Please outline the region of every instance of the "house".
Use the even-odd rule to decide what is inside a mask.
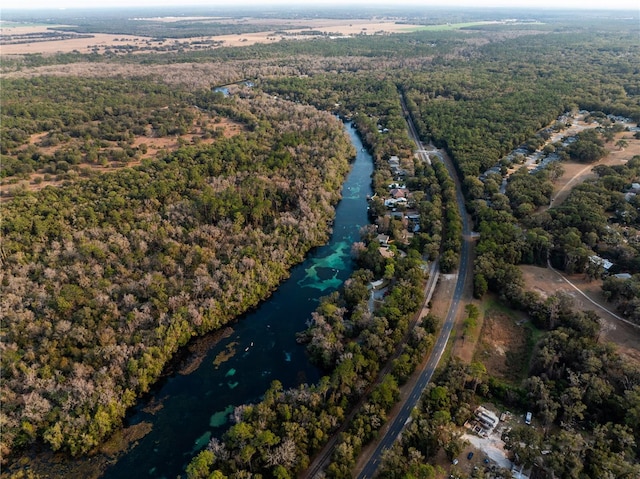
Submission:
[[[408,194],[408,190],[404,188],[394,188],[389,191],[390,196],[396,199],[402,198],[406,198]]]
[[[464,424],[481,437],[485,437],[493,431],[499,422],[498,416],[493,412],[481,406],[479,406],[474,412],[473,418],[472,418]]]
[[[478,421],[482,424],[484,428],[490,431],[495,428],[499,421],[499,419],[496,414],[481,406],[479,406],[475,412],[475,416]]]
[[[376,236],[376,241],[378,241],[380,245],[387,246],[388,246],[390,237],[387,235],[382,234],[378,234],[377,238]]]
[[[400,176],[404,174],[404,172],[400,167],[400,160],[398,156],[391,156],[388,161],[390,169],[394,175]]]
[[[636,195],[640,194],[640,183],[635,182],[631,184],[631,187],[626,190],[625,197],[625,201],[630,202]]]
[[[604,258],[602,258],[597,255],[593,255],[589,257],[589,259],[592,263],[603,267],[603,269],[608,271],[613,265],[614,264],[610,261]]]
[[[407,215],[408,225],[412,232],[416,233],[420,231],[420,215],[414,214],[410,215]]]
[[[394,208],[397,206],[406,206],[408,201],[406,198],[402,198],[394,199],[396,198],[392,198],[384,200],[384,205],[388,208]]]
[[[614,277],[618,279],[627,280],[632,278],[632,275],[628,273],[618,273],[620,274],[615,274]]]

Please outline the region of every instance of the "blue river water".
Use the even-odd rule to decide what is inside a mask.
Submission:
[[[210,349],[197,369],[189,374],[174,374],[164,379],[151,396],[136,408],[128,419],[128,426],[146,421],[153,429],[104,473],[102,479],[147,478],[174,478],[184,474],[185,467],[196,453],[206,446],[211,437],[220,437],[229,427],[228,416],[235,406],[258,401],[276,378],[287,388],[306,382],[313,383],[319,379],[320,373],[308,360],[304,347],[295,342],[295,333],[306,328],[305,324],[317,306],[319,298],[337,290],[354,270],[350,254],[352,242],[359,240],[359,229],[368,223],[366,197],[371,194],[372,157],[365,150],[353,126],[347,123],[345,127],[358,153],[342,189],[342,199],[337,206],[333,230],[329,243],[310,252],[305,261],[292,269],[290,276],[269,299],[231,325],[233,331]]]

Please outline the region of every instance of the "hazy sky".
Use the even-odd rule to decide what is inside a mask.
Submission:
[[[345,0],[314,0],[310,1],[292,0],[232,0],[231,2],[223,0],[102,0],[95,2],[88,2],[84,0],[5,0],[2,8],[19,9],[40,9],[106,7],[171,6],[207,5],[212,7],[219,5],[227,7],[232,6],[257,5],[266,6],[293,4],[294,5],[331,4],[344,6],[353,5],[383,6],[414,5],[426,6],[431,5],[489,7],[522,7],[547,8],[614,9],[640,10],[639,0],[474,0]]]

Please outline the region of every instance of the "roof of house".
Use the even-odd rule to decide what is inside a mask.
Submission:
[[[382,234],[378,234],[377,238],[376,238],[378,242],[382,243],[386,243],[389,241],[390,237],[387,235]]]
[[[632,277],[633,276],[629,273],[618,273],[620,274],[615,274],[614,276],[619,279],[631,279]]]
[[[407,190],[402,188],[394,188],[390,190],[390,195],[397,199],[398,198],[402,198],[406,197],[407,193]]]
[[[600,265],[606,270],[610,269],[613,265],[614,264],[610,261],[604,258],[602,258],[597,255],[593,255],[589,257],[589,258],[592,263]]]

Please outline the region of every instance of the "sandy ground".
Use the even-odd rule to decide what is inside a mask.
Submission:
[[[632,133],[626,132],[622,132],[617,135],[613,141],[606,144],[605,146],[609,152],[607,156],[597,162],[590,164],[586,164],[573,161],[562,162],[561,164],[564,171],[563,175],[554,183],[554,190],[551,205],[556,206],[564,201],[568,196],[572,188],[590,178],[595,178],[595,174],[591,173],[594,166],[605,165],[611,166],[624,164],[635,155],[640,155],[640,140],[634,138]],[[622,139],[628,141],[628,146],[622,149],[615,146],[616,142]]]
[[[112,172],[120,169],[133,167],[140,164],[142,159],[152,159],[161,150],[173,151],[179,148],[179,140],[184,144],[191,144],[197,141],[202,144],[213,144],[215,138],[203,139],[198,138],[202,133],[202,129],[196,126],[198,119],[193,123],[197,133],[184,134],[180,138],[174,137],[153,138],[149,137],[136,137],[132,145],[134,147],[138,147],[143,143],[147,145],[147,152],[139,159],[130,161],[125,164],[118,162],[110,162],[105,165],[90,163],[81,163],[77,165],[78,169],[88,169],[92,172],[99,173]],[[56,175],[51,175],[51,180],[45,180],[43,169],[29,175],[29,179],[22,179],[16,183],[12,183],[10,178],[0,182],[0,202],[5,202],[10,200],[18,190],[38,191],[48,186],[61,186],[66,180],[56,179]],[[208,128],[221,129],[224,137],[231,137],[243,131],[243,125],[223,117],[216,122],[210,121],[206,124]],[[68,142],[55,147],[39,147],[40,154],[53,155],[57,149],[70,147]],[[46,132],[32,135],[29,143],[37,146],[47,134]]]
[[[512,381],[519,382],[522,377],[523,364],[528,360],[527,347],[527,331],[522,324],[528,318],[515,312],[505,312],[489,304],[481,314],[483,321],[480,337],[473,356],[474,360],[483,363],[489,375]]]
[[[511,467],[511,462],[507,457],[507,453],[504,448],[504,443],[500,438],[498,433],[482,438],[474,434],[465,434],[461,437],[470,442],[473,447],[481,451],[491,460],[500,467],[510,469]],[[466,461],[466,456],[464,460]]]
[[[618,320],[606,311],[595,306],[576,291],[555,272],[547,268],[528,265],[520,265],[521,270],[528,288],[541,294],[546,297],[560,291],[567,293],[573,298],[576,308],[580,310],[592,310],[597,312],[602,322],[600,340],[613,342],[621,354],[628,359],[640,365],[640,328],[631,326]],[[614,306],[606,302],[601,290],[602,280],[587,281],[582,275],[573,275],[567,277],[590,298],[607,309],[614,310]]]
[[[601,340],[614,342],[618,347],[619,352],[640,365],[640,329],[623,323],[607,312],[598,308],[586,299],[554,272],[549,269],[526,265],[520,265],[528,288],[547,296],[559,291],[564,291],[573,297],[577,308],[584,310],[596,310],[602,319],[602,329]],[[573,188],[579,184],[596,176],[591,172],[595,166],[602,165],[614,166],[623,164],[636,155],[640,155],[640,140],[634,138],[631,132],[623,132],[616,135],[615,139],[604,146],[610,151],[606,157],[595,163],[586,165],[581,163],[571,161],[562,163],[564,174],[556,181],[551,205],[556,206],[562,203],[568,196]],[[602,294],[601,287],[602,281],[586,281],[583,275],[574,275],[567,278],[590,298],[605,308],[615,312],[615,307],[607,302]],[[616,146],[616,142],[621,139],[627,140],[628,144],[623,150]]]
[[[371,20],[345,20],[325,19],[315,20],[253,19],[244,19],[243,23],[278,25],[286,25],[288,36],[276,35],[273,30],[255,33],[172,39],[161,41],[154,41],[149,37],[126,35],[92,34],[92,38],[80,38],[65,40],[0,45],[0,55],[43,54],[68,53],[74,51],[88,53],[96,49],[102,54],[107,47],[132,46],[140,48],[139,52],[148,53],[157,48],[167,48],[179,43],[190,49],[195,48],[194,43],[214,42],[224,46],[244,46],[260,43],[275,43],[285,38],[296,39],[313,38],[307,35],[295,35],[310,29],[317,30],[330,35],[383,34],[406,32],[420,27],[419,25],[397,24],[392,20],[375,19]],[[40,33],[50,31],[51,26],[30,26],[28,27],[3,27],[0,31],[0,36]],[[172,21],[165,17],[162,21]],[[230,21],[228,23],[239,23],[239,21]]]

